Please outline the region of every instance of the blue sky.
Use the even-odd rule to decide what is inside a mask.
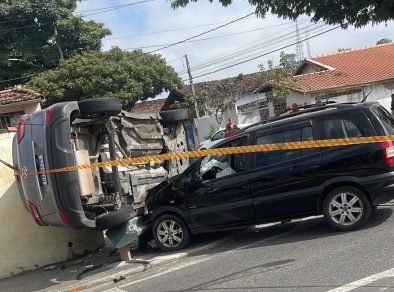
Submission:
[[[245,1],[237,1],[228,7],[222,7],[217,1],[211,4],[207,1],[201,0],[184,8],[172,9],[168,0],[158,0],[91,16],[89,18],[102,23],[112,31],[112,35],[104,43],[103,49],[107,50],[113,46],[118,46],[123,49],[162,44],[172,43],[184,39],[245,15],[255,10]],[[268,15],[263,19],[253,16],[205,35],[200,38],[220,37],[214,39],[178,45],[158,52],[164,56],[182,77],[186,79],[184,59],[180,58],[187,53],[195,76],[201,75],[245,59],[268,52],[290,42],[295,36],[295,24],[291,22],[272,15]],[[309,41],[312,55],[334,52],[339,48],[355,48],[373,45],[382,38],[394,39],[394,22],[374,26],[370,25],[360,29],[350,27],[346,30],[338,29],[313,39]],[[211,80],[244,74],[258,71],[258,64],[266,63],[270,58],[277,62],[279,55],[279,51],[244,64],[202,77],[196,78],[195,82]],[[80,3],[77,11],[82,11],[116,5],[133,3],[138,0],[87,0]],[[299,18],[299,25],[301,29],[316,29],[308,34],[311,35],[330,28],[330,26],[322,27],[318,29],[319,25],[310,26],[309,20],[306,16]],[[243,48],[247,48],[254,45],[259,45],[254,51],[238,55],[238,59],[230,58],[225,61],[219,62],[218,58],[224,57]],[[189,28],[188,29],[142,36],[137,35],[174,29]],[[195,67],[200,64],[216,60],[217,63],[209,67]],[[286,54],[295,52],[295,46],[285,49]],[[143,50],[148,52],[155,48],[147,48]],[[306,43],[303,43],[306,56]],[[210,25],[197,28],[189,27]],[[272,43],[280,35],[283,39],[277,39]],[[229,34],[236,35],[222,37]],[[305,37],[304,32],[300,37]],[[125,37],[118,39],[112,38]]]

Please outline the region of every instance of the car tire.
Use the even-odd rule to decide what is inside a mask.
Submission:
[[[156,244],[162,251],[169,252],[176,251],[180,250],[184,248],[189,244],[191,236],[190,232],[188,228],[184,222],[176,216],[172,215],[163,215],[156,219],[154,223],[152,228],[152,232],[153,238]],[[166,231],[165,225],[168,229]]]
[[[113,97],[107,97],[103,98],[98,98],[83,100],[78,102],[79,107],[80,111],[80,118],[90,118],[99,116],[103,115],[112,116],[116,115],[120,113],[122,109],[122,105],[121,101],[117,98]]]
[[[130,220],[136,216],[134,209],[131,205],[127,205],[115,211],[110,212],[106,214],[96,218],[96,229],[100,230],[104,230],[112,228],[120,225]]]
[[[332,190],[325,199],[323,205],[323,213],[328,223],[337,230],[342,231],[347,231],[356,229],[364,225],[371,215],[372,208],[371,204],[365,194],[360,190],[354,187],[348,186],[344,186]]]

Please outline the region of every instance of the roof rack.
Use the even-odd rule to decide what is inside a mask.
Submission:
[[[244,128],[243,128],[235,133],[238,134],[244,132],[251,128],[262,125],[282,120],[307,113],[311,113],[320,111],[328,109],[340,109],[349,108],[353,106],[353,105],[358,103],[331,103],[317,107],[314,106],[316,105],[309,105],[300,107],[301,110],[284,115],[283,114],[280,116],[272,118],[268,120],[255,123]],[[286,113],[287,111],[283,112]]]

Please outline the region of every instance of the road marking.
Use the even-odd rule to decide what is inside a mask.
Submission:
[[[356,281],[350,283],[340,287],[327,291],[328,292],[345,292],[353,290],[371,283],[382,279],[387,278],[394,277],[394,268],[391,268],[391,269],[381,272]]]
[[[311,224],[305,223],[305,226],[299,227],[299,228],[296,226],[292,229],[283,233],[282,233],[268,237],[258,241],[254,241],[253,243],[241,246],[238,247],[230,251],[226,251],[228,252],[232,252],[235,250],[240,250],[245,249],[252,248],[259,245],[259,244],[285,236],[311,227],[320,223],[322,222],[320,221],[311,221]],[[310,219],[313,219],[308,217],[308,221]],[[296,223],[297,223],[297,221],[293,222]],[[303,221],[305,220],[300,220]]]
[[[182,264],[176,267],[171,268],[167,270],[150,276],[140,279],[130,282],[124,284],[116,287],[117,288],[119,289],[148,280],[152,279],[153,278],[159,277],[166,274],[185,268],[208,260],[212,258],[211,257],[207,257],[205,258],[201,258],[194,261],[189,262],[184,264]],[[123,291],[121,290],[114,290],[108,289],[101,292]]]

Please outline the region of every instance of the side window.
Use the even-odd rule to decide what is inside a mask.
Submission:
[[[312,127],[305,127],[303,128],[302,129],[302,141],[309,141],[313,140],[313,136]],[[318,151],[318,148],[307,148],[305,149],[301,149],[301,156],[305,156],[310,155]]]
[[[380,106],[378,107],[373,107],[371,108],[372,110],[378,117],[383,124],[384,127],[387,133],[387,134],[392,135],[394,134],[394,121],[393,117],[387,110]]]
[[[200,175],[203,181],[219,178],[238,173],[242,172],[246,170],[246,154],[225,154],[221,155],[214,155],[205,157],[201,160],[200,169]],[[242,138],[237,140],[229,142],[221,146],[220,148],[241,146],[246,144],[246,138]]]
[[[279,163],[281,162],[298,158],[301,154],[301,152],[298,148],[297,150],[272,151],[266,152],[262,152],[256,153],[256,167],[262,167],[273,164]],[[292,142],[301,141],[302,137],[302,128],[293,130],[285,131],[278,133],[267,135],[263,135],[257,138],[257,144],[268,144],[288,142]]]
[[[321,120],[321,129],[320,133],[321,139],[327,139],[348,138],[359,137],[363,135],[360,130],[352,121],[343,119],[333,119],[329,120]]]
[[[222,130],[218,132],[212,137],[212,141],[221,140],[219,139],[224,139],[225,137],[225,132],[226,131]]]

